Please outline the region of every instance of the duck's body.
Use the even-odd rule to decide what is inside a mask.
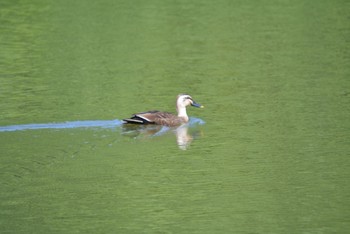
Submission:
[[[122,119],[127,123],[144,124],[154,124],[170,126],[177,126],[187,122],[185,118],[179,117],[171,113],[167,112],[163,112],[155,110],[151,110],[153,111],[149,111],[140,113],[133,114],[131,118],[126,119]]]
[[[131,118],[123,119],[125,123],[140,124],[153,124],[169,126],[178,126],[188,122],[189,118],[186,111],[186,106],[191,105],[197,107],[203,108],[204,107],[197,103],[192,99],[192,97],[186,94],[180,94],[177,97],[176,105],[178,114],[178,116],[168,112],[163,112],[155,110],[133,114]]]

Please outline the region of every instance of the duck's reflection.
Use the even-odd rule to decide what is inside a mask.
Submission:
[[[127,124],[122,125],[122,134],[129,137],[141,139],[146,138],[160,136],[170,132],[174,132],[176,139],[178,147],[182,150],[187,150],[190,145],[195,138],[202,135],[201,129],[195,127],[191,127],[191,131],[189,131],[189,125],[185,124],[178,127],[169,127],[157,125],[145,125]]]
[[[177,139],[177,143],[180,149],[185,150],[187,149],[193,140],[195,138],[190,134],[189,133],[189,129],[187,124],[185,125],[180,126],[175,129],[175,134]]]

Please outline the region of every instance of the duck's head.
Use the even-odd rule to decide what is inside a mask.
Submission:
[[[190,95],[186,94],[179,94],[177,97],[177,108],[186,108],[186,106],[190,106],[189,105],[200,108],[204,108],[205,107],[195,102]]]

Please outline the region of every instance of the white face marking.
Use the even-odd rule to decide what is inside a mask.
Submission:
[[[180,96],[180,97],[178,101],[178,105],[184,107],[185,107],[192,104],[192,100],[191,96],[187,95],[184,95]]]

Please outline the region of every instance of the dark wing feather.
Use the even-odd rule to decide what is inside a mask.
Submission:
[[[127,123],[143,124],[145,124],[145,121],[141,119],[133,118],[129,118],[127,119],[123,119],[123,121],[125,121]]]
[[[126,123],[143,124],[154,124],[153,118],[156,113],[160,113],[158,112],[160,111],[155,110],[144,112],[133,114],[131,118],[123,119]]]
[[[169,126],[177,126],[183,124],[185,121],[177,116],[171,113],[167,112],[162,112],[154,110],[152,111],[143,112],[135,114],[130,118],[126,119],[122,119],[127,123],[140,124],[153,124]]]

